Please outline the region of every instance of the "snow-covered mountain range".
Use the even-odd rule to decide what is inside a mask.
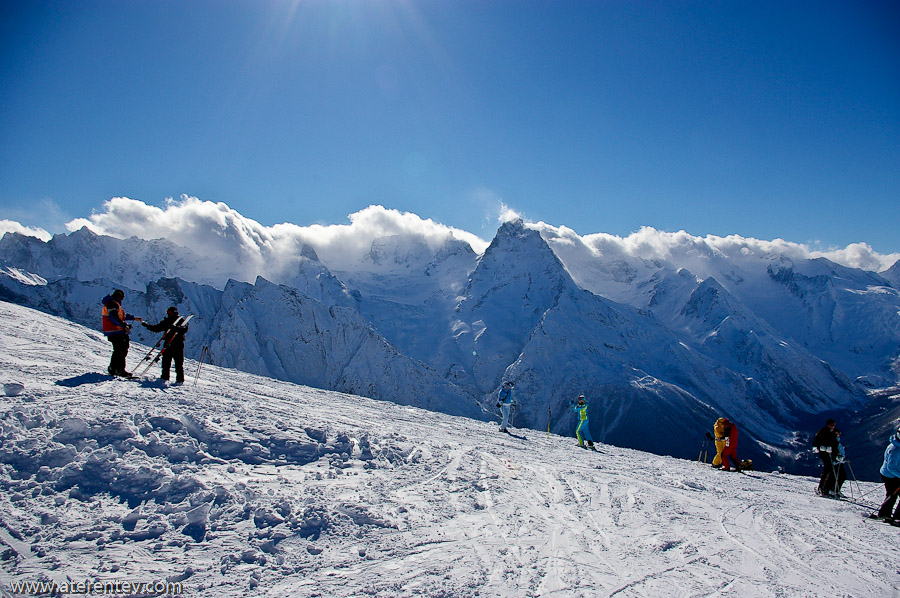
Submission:
[[[207,345],[213,363],[294,382],[482,419],[492,417],[495,393],[505,378],[516,382],[515,425],[567,434],[575,424],[569,401],[580,393],[589,397],[593,436],[614,444],[683,457],[694,455],[715,418],[724,414],[741,424],[743,457],[802,471],[808,457],[807,437],[827,414],[840,416],[852,451],[866,458],[859,475],[874,477],[881,432],[896,424],[895,391],[900,371],[900,300],[895,265],[881,274],[732,241],[715,245],[687,235],[668,246],[666,252],[624,251],[601,236],[579,237],[567,229],[513,219],[502,224],[487,249],[480,252],[463,239],[448,235],[440,239],[408,232],[378,237],[337,259],[333,245],[293,240],[287,253],[251,255],[241,250],[230,260],[202,245],[185,247],[164,239],[119,238],[97,235],[86,228],[45,241],[9,232],[0,241],[0,297],[96,327],[101,297],[115,287],[124,288],[129,312],[160,320],[169,304],[194,315],[186,353],[195,357]],[[136,328],[136,339],[153,343],[150,335]]]
[[[870,598],[895,596],[900,590],[896,553],[898,528],[865,517],[885,495],[882,483],[848,481],[843,489],[853,502],[815,496],[816,478],[772,472],[725,473],[699,463],[600,443],[598,453],[578,449],[572,436],[516,429],[515,436],[497,434],[495,424],[290,383],[205,364],[198,382],[175,387],[152,379],[120,380],[94,373],[106,367],[108,344],[98,331],[25,307],[0,301],[0,381],[22,380],[24,391],[0,400],[0,596],[65,595],[194,596],[208,598],[283,597],[378,598],[492,596],[503,598],[538,597],[781,596]],[[602,303],[594,313],[612,317],[615,309]]]

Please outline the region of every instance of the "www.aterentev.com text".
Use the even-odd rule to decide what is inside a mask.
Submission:
[[[69,580],[63,582],[45,581],[11,581],[6,587],[0,588],[0,597],[12,596],[47,595],[86,595],[90,596],[113,595],[179,596],[183,594],[184,588],[181,582],[158,581],[154,582],[119,580],[84,579],[79,581]]]

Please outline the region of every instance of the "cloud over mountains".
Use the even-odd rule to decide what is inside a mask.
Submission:
[[[168,199],[162,208],[125,197],[113,198],[103,204],[103,210],[68,222],[69,231],[86,226],[96,233],[122,238],[133,236],[146,239],[163,237],[189,247],[202,256],[213,257],[230,256],[251,271],[271,271],[280,264],[289,268],[305,246],[309,245],[330,268],[341,269],[355,262],[370,249],[374,240],[390,236],[411,237],[434,248],[453,238],[467,242],[476,253],[482,253],[489,243],[469,232],[447,226],[411,213],[373,205],[347,216],[350,224],[313,224],[304,226],[288,223],[266,226],[223,204],[183,195],[179,200]],[[900,257],[900,253],[880,254],[864,241],[841,248],[815,249],[806,244],[779,239],[763,240],[738,236],[695,236],[684,231],[668,232],[646,227],[624,237],[603,233],[580,236],[571,228],[538,222],[527,225],[559,244],[576,245],[595,254],[682,263],[717,257],[735,259],[782,255],[794,259],[825,258],[845,266],[879,272],[891,267]],[[0,232],[18,232],[46,240],[50,235],[45,231],[4,219],[0,224]],[[500,222],[519,216],[512,207],[502,205],[500,212]]]
[[[0,222],[0,236],[8,232],[21,234],[38,238],[45,241],[49,240],[52,236],[51,234],[42,228],[25,226],[18,222],[6,219],[2,219]]]
[[[488,244],[473,234],[446,226],[413,214],[374,205],[349,215],[350,224],[300,226],[292,223],[284,223],[266,226],[237,212],[225,204],[201,200],[195,197],[183,196],[179,201],[168,200],[163,209],[125,197],[114,198],[104,203],[105,211],[72,221],[66,226],[71,231],[86,226],[96,233],[122,238],[133,236],[146,239],[163,237],[187,246],[205,257],[236,256],[249,266],[267,264],[271,270],[272,262],[289,261],[307,245],[312,246],[321,259],[336,269],[354,261],[370,250],[373,240],[389,236],[412,236],[436,248],[452,237],[468,242],[480,254]]]

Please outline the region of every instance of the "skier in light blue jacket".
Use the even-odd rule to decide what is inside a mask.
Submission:
[[[886,490],[886,497],[877,514],[879,517],[900,522],[900,506],[899,504],[891,517],[891,512],[900,492],[900,428],[891,438],[884,455],[884,461],[880,471]]]
[[[501,410],[502,418],[499,431],[502,432],[509,433],[508,428],[511,409],[514,403],[512,393],[513,383],[509,381],[503,382],[503,385],[499,392],[497,405]]]

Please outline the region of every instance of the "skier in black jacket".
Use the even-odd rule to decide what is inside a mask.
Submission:
[[[165,332],[165,339],[162,354],[161,367],[162,367],[160,379],[168,381],[170,377],[170,367],[174,361],[176,376],[176,383],[184,383],[184,372],[183,368],[184,356],[184,336],[188,329],[188,326],[177,326],[173,325],[180,317],[176,306],[168,308],[166,317],[157,324],[153,325],[142,322],[143,326],[153,332]]]
[[[825,426],[818,431],[813,440],[814,447],[823,463],[823,469],[818,488],[817,493],[823,496],[828,496],[836,491],[836,483],[835,468],[833,457],[837,456],[839,450],[837,436],[835,433],[835,428],[836,422],[832,419],[828,419]]]

